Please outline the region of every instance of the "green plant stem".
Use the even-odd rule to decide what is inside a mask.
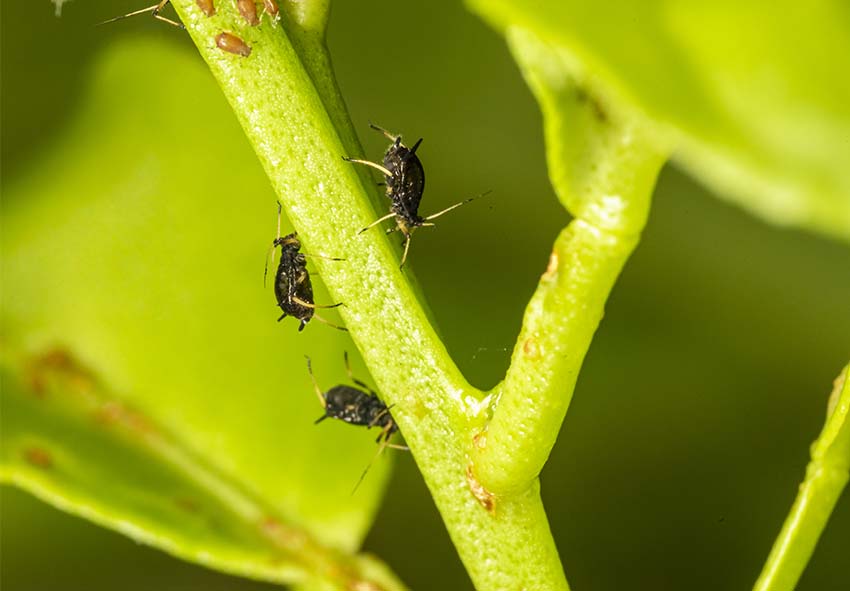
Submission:
[[[346,258],[345,264],[318,261],[322,277],[335,301],[346,303],[340,312],[383,395],[401,429],[475,585],[480,590],[522,589],[559,590],[568,588],[535,485],[489,510],[473,494],[475,484],[467,479],[468,458],[474,426],[483,421],[482,393],[467,384],[428,321],[407,273],[399,270],[397,253],[379,228],[359,235],[359,230],[378,217],[354,166],[342,160],[352,149],[341,141],[336,121],[347,115],[325,97],[313,71],[306,67],[286,34],[267,23],[249,28],[228,5],[223,5],[212,19],[203,16],[192,0],[174,0],[175,8],[238,116],[307,251],[323,252]],[[216,49],[213,38],[223,30],[231,31],[252,45],[252,54],[245,58]]]
[[[501,496],[522,491],[537,477],[551,451],[568,408],[579,370],[604,311],[604,304],[622,268],[638,242],[648,214],[652,190],[667,152],[639,115],[615,108],[612,100],[603,100],[567,57],[521,28],[510,28],[507,33],[511,48],[543,110],[550,177],[561,201],[575,218],[556,240],[548,266],[526,310],[521,330],[505,380],[494,391],[493,417],[479,438],[474,455],[475,474],[487,490]]]
[[[805,479],[801,485],[795,501],[779,535],[773,546],[762,572],[754,587],[754,591],[793,591],[808,562],[836,504],[850,477],[850,364],[836,381],[834,393],[830,401],[827,420],[821,433],[811,448],[811,460],[807,466]]]

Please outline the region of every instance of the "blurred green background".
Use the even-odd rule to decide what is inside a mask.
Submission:
[[[671,165],[661,175],[648,228],[609,301],[605,318],[587,358],[563,432],[542,477],[544,501],[569,580],[575,589],[740,589],[752,586],[803,476],[809,447],[822,425],[831,382],[850,355],[850,247],[803,232],[772,227],[719,200]],[[425,212],[491,188],[493,197],[453,213],[436,231],[418,233],[410,255],[451,354],[470,381],[483,389],[496,383],[505,370],[524,307],[545,265],[552,240],[568,220],[547,181],[539,113],[501,38],[456,2],[402,3],[375,0],[367,3],[335,2],[328,37],[338,79],[367,154],[376,158],[384,148],[383,138],[367,130],[370,119],[411,138],[425,137],[420,153],[428,172]],[[2,180],[4,188],[32,170],[40,155],[53,146],[81,104],[95,59],[123,40],[140,36],[196,55],[187,35],[144,16],[96,29],[91,24],[138,7],[134,2],[67,2],[58,20],[52,4],[17,2],[2,4]],[[4,589],[244,589],[273,587],[224,576],[177,560],[43,505],[23,493],[4,487],[0,507],[0,582]],[[471,587],[411,457],[398,453],[395,470],[364,548],[382,558],[414,589],[467,589]],[[850,541],[850,499],[844,495],[798,588],[803,591],[847,589],[846,559]],[[272,191],[255,195],[258,227],[273,228]],[[387,71],[385,64],[401,54],[408,66]],[[280,363],[302,372],[300,355]],[[260,258],[269,236],[258,236]],[[197,100],[224,102],[219,94]],[[211,193],[208,202],[229,197]]]

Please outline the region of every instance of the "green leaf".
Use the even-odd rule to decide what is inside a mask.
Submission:
[[[803,3],[788,0],[766,4],[759,2],[617,2],[604,5],[568,0],[541,3],[516,0],[468,0],[473,7],[502,30],[519,25],[570,55],[620,107],[638,109],[674,142],[676,159],[719,193],[775,223],[803,226],[845,239],[850,239],[850,141],[850,14],[846,3],[831,0]]]
[[[350,492],[375,450],[374,436],[340,423],[312,424],[320,413],[303,357],[309,351],[320,383],[326,388],[346,379],[341,353],[354,349],[345,334],[314,322],[299,334],[291,321],[276,322],[278,312],[271,289],[263,286],[262,265],[275,231],[276,200],[238,125],[201,61],[187,53],[143,40],[114,47],[99,64],[83,110],[48,156],[6,187],[3,203],[2,259],[4,294],[2,325],[12,383],[21,383],[25,363],[50,351],[65,351],[101,383],[108,399],[128,405],[167,436],[169,453],[131,445],[101,428],[79,412],[55,412],[16,388],[3,387],[3,476],[55,504],[177,554],[222,569],[280,581],[333,577],[322,563],[299,557],[269,564],[269,541],[258,535],[256,517],[262,514],[310,540],[324,555],[339,561],[356,550],[373,516],[387,475],[388,453],[377,461],[355,496]],[[42,448],[55,460],[55,470],[38,470],[20,454],[27,444]],[[216,518],[213,523],[174,504],[181,491]],[[316,302],[327,303],[329,296],[317,285]],[[356,559],[354,576],[368,566]]]

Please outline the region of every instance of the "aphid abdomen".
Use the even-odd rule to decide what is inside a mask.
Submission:
[[[327,416],[355,425],[366,426],[370,424],[370,400],[372,396],[353,387],[344,385],[339,385],[330,389],[325,395]]]
[[[301,321],[298,331],[301,331],[312,318],[314,314],[314,308],[304,305],[298,302],[313,303],[313,290],[309,274],[306,269],[306,258],[299,252],[300,244],[294,240],[294,235],[290,235],[280,240],[281,249],[280,260],[274,286],[277,303],[285,315],[293,316]]]

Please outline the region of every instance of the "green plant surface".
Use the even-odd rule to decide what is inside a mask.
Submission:
[[[581,1],[533,2],[518,0],[467,0],[472,7],[500,29],[521,25],[564,51],[599,78],[600,86],[618,102],[638,109],[674,140],[675,158],[716,191],[772,222],[802,226],[846,240],[850,239],[850,176],[846,173],[850,155],[850,86],[850,14],[846,3],[834,0],[801,3],[788,0],[766,4],[756,1],[685,2],[662,0],[638,3],[622,1],[600,5]]]
[[[46,156],[4,188],[2,254],[3,292],[3,349],[21,362],[8,368],[20,380],[21,365],[52,350],[65,351],[95,375],[100,383],[169,436],[168,451],[132,448],[97,430],[92,422],[52,414],[3,386],[3,436],[42,441],[61,468],[65,458],[88,471],[39,473],[23,462],[12,444],[4,457],[3,477],[64,508],[183,556],[221,569],[279,581],[297,581],[316,575],[305,562],[268,565],[269,551],[249,522],[261,509],[333,556],[350,555],[358,548],[375,511],[387,474],[389,457],[377,461],[355,496],[350,491],[374,453],[373,437],[338,423],[311,424],[321,414],[302,355],[310,352],[320,381],[327,387],[345,380],[342,350],[354,351],[344,334],[315,323],[299,334],[292,322],[275,323],[278,314],[271,288],[263,288],[262,265],[275,231],[275,201],[240,130],[204,67],[189,55],[154,41],[126,42],[103,52],[82,111]],[[184,485],[216,506],[227,505],[216,536],[197,518],[173,509],[175,490]],[[151,484],[130,495],[137,482],[123,464],[150,471]],[[228,494],[218,495],[200,475],[212,474]],[[110,461],[105,446],[115,447],[116,459]],[[317,302],[330,297],[318,288]],[[157,482],[170,483],[159,495]]]
[[[191,0],[174,4],[198,48],[231,103],[308,252],[313,244],[346,259],[345,265],[320,262],[319,267],[334,301],[345,302],[341,314],[406,439],[474,583],[480,589],[498,589],[520,584],[531,590],[567,588],[536,486],[528,486],[519,494],[500,500],[497,509],[476,497],[476,483],[469,478],[469,451],[475,426],[484,421],[485,396],[464,381],[429,321],[410,279],[410,269],[399,270],[397,252],[378,229],[358,235],[360,230],[380,215],[373,208],[355,167],[341,158],[352,153],[341,141],[327,110],[332,103],[321,98],[322,85],[313,85],[295,46],[272,27],[249,29],[236,14],[223,11],[214,18],[205,18]],[[222,29],[235,31],[253,46],[249,58],[224,53],[209,42]]]
[[[285,521],[274,508],[241,488],[239,484],[215,472],[156,424],[106,391],[91,374],[61,350],[54,350],[17,368],[7,359],[2,372],[4,422],[0,479],[31,491],[51,504],[186,559],[224,571],[263,580],[327,586],[331,589],[348,589],[379,573],[385,589],[404,588],[368,556],[353,556],[321,546],[306,530]]]
[[[499,496],[524,489],[540,474],[560,431],[584,357],[603,314],[605,302],[628,257],[637,245],[648,215],[650,198],[666,155],[663,138],[655,136],[637,113],[616,108],[607,98],[597,92],[591,78],[554,47],[548,46],[529,31],[510,27],[507,35],[513,54],[542,108],[550,176],[557,194],[574,219],[555,241],[549,264],[527,308],[522,327],[505,380],[495,388],[493,416],[478,441],[474,458],[476,475],[485,488]]]
[[[754,591],[793,591],[812,555],[816,545],[850,477],[850,364],[843,369],[836,382],[828,404],[827,417],[823,430],[811,448],[811,459],[806,470],[806,475],[793,506],[773,547],[762,572],[754,587]]]
[[[206,98],[219,95],[208,78],[171,53],[141,46],[108,63],[84,114],[48,160],[12,189],[12,206],[4,204],[3,274],[17,290],[2,315],[7,348],[23,361],[12,380],[26,378],[25,365],[48,351],[69,351],[109,389],[106,406],[123,399],[167,437],[153,449],[121,448],[125,441],[103,441],[153,468],[168,490],[214,479],[227,485],[197,490],[212,505],[226,498],[231,536],[205,530],[217,552],[201,558],[215,568],[331,589],[355,585],[366,577],[388,589],[400,586],[381,564],[353,554],[372,515],[386,474],[386,453],[353,498],[347,493],[375,449],[370,437],[343,425],[310,426],[318,411],[301,356],[309,351],[320,383],[326,387],[343,380],[341,357],[346,335],[313,323],[299,336],[290,321],[276,326],[270,292],[258,289],[259,261],[273,229],[272,192],[256,180],[258,169],[227,109],[207,107]],[[287,214],[284,228],[297,228],[307,251],[345,258],[345,262],[315,261],[329,294],[319,289],[316,302],[345,302],[339,312],[402,431],[476,588],[568,589],[540,499],[537,475],[549,454],[569,404],[577,376],[610,290],[643,231],[654,181],[671,145],[683,145],[681,130],[660,121],[610,81],[606,68],[586,61],[540,27],[506,26],[510,46],[544,113],[549,173],[559,199],[575,218],[554,244],[553,255],[528,308],[506,380],[489,393],[470,386],[459,372],[431,322],[410,268],[398,270],[399,251],[377,228],[358,236],[358,231],[386,211],[370,171],[341,160],[362,153],[333,76],[324,42],[328,2],[283,2],[284,20],[248,27],[229,4],[207,19],[192,0],[177,0],[174,6],[234,110]],[[70,414],[52,415],[20,387],[15,402],[31,432],[15,435],[4,476],[64,508],[93,516],[92,507],[106,507],[112,478],[91,479],[81,494],[68,481],[49,481],[53,466],[79,453],[49,433],[52,422],[62,423],[59,432],[84,431],[82,443],[103,436]],[[176,535],[178,515],[160,498],[149,512],[163,517],[153,523],[133,504],[102,509],[102,524],[133,529],[139,537],[195,561],[202,538]],[[267,539],[249,525],[267,512],[311,541],[313,550],[270,573],[252,562],[268,555]],[[248,58],[224,52],[212,40],[222,30],[232,31],[253,48]]]

